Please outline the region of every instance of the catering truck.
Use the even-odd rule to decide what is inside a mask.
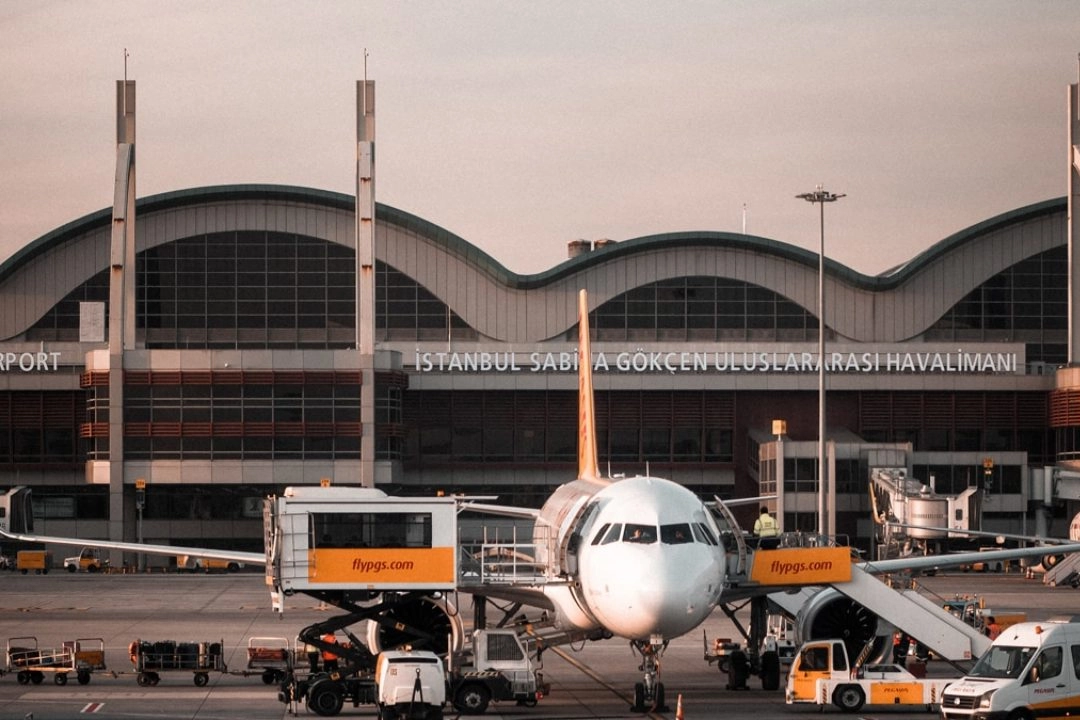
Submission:
[[[865,705],[918,705],[930,709],[940,701],[943,689],[954,679],[942,678],[918,678],[900,666],[891,664],[858,666],[850,663],[844,642],[838,639],[806,642],[798,651],[789,670],[785,698],[787,703],[814,703],[820,706],[833,704],[845,712],[856,712]]]
[[[1070,619],[1018,623],[1004,629],[967,675],[949,685],[940,701],[942,720],[991,720],[1074,717],[1080,714],[1080,618],[1074,617]]]

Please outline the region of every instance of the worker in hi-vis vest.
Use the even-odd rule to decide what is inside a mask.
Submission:
[[[761,505],[760,514],[754,525],[754,534],[759,537],[774,537],[778,535],[778,528],[777,521],[770,515],[767,507]]]

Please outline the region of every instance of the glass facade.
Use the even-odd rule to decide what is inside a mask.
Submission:
[[[818,323],[815,315],[773,291],[756,285],[721,277],[690,276],[655,282],[634,288],[606,302],[590,315],[590,325],[598,341],[643,340],[676,341],[737,341],[761,339],[783,341],[801,341],[816,340]],[[571,340],[575,332],[566,334]]]
[[[1067,247],[1058,247],[1024,260],[997,274],[968,294],[926,332],[927,340],[1025,342],[1027,361],[1061,365],[1067,363],[1068,283]]]

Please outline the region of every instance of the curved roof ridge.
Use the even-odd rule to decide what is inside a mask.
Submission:
[[[532,274],[521,274],[511,271],[483,250],[450,231],[418,216],[388,205],[376,203],[378,218],[444,245],[447,251],[467,261],[506,286],[519,289],[537,288],[620,256],[649,251],[663,245],[720,245],[767,253],[813,267],[817,267],[817,253],[777,240],[739,233],[715,231],[683,231],[649,235],[616,242],[564,261],[547,270]],[[944,254],[980,236],[1009,224],[1063,210],[1067,199],[1060,197],[1008,211],[952,234],[903,263],[877,275],[867,275],[826,257],[826,272],[860,288],[879,290],[897,286]],[[323,205],[349,211],[355,208],[355,196],[337,192],[297,186],[270,184],[229,184],[170,191],[145,197],[136,201],[136,213],[146,213],[203,202],[242,199],[279,199]],[[13,254],[0,265],[0,282],[14,272],[23,263],[54,244],[109,223],[113,210],[105,208],[67,223],[34,240]]]

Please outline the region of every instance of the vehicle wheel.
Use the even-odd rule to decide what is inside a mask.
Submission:
[[[865,702],[865,695],[861,687],[854,685],[841,685],[835,690],[833,700],[835,705],[845,712],[855,712],[859,710]]]
[[[66,673],[57,673],[54,677],[54,683],[59,686],[66,685],[67,681],[67,677]]]
[[[234,573],[239,571],[239,565],[234,562],[230,562],[227,566],[227,572]]]
[[[193,678],[194,684],[198,687],[203,687],[207,685],[209,681],[209,677],[207,673],[195,673]]]
[[[1018,708],[1008,715],[1008,720],[1033,720],[1033,714],[1027,708]]]
[[[779,689],[780,685],[781,666],[780,662],[779,655],[776,651],[767,651],[761,655],[761,669],[760,676],[763,690],[772,691]]]
[[[334,716],[341,712],[344,700],[342,690],[339,684],[329,679],[323,679],[315,683],[309,690],[307,703],[309,708],[316,714],[322,716]]]
[[[475,715],[483,714],[488,707],[491,697],[490,693],[485,686],[474,683],[467,683],[456,691],[454,701],[454,705],[462,714]]]
[[[29,671],[19,671],[17,675],[17,680],[18,684],[23,685],[28,685],[30,682],[30,675]]]
[[[277,679],[277,675],[274,670],[266,669],[262,674],[262,682],[266,685],[270,685],[274,684]]]
[[[31,671],[31,680],[32,684],[37,685],[41,685],[44,679],[44,674],[39,671]]]
[[[143,687],[147,687],[151,685],[151,680],[149,674],[143,672],[139,672],[136,679],[138,685]]]
[[[88,672],[78,672],[76,677],[79,685],[86,685],[90,683],[91,678],[91,674]]]
[[[666,705],[665,704],[665,687],[663,683],[657,683],[654,700],[654,706],[658,712],[665,712]]]
[[[100,568],[96,565],[91,564],[87,568],[88,573],[92,574],[98,572]]]
[[[69,573],[74,573],[76,572],[76,568],[72,565],[70,565],[66,566],[66,568]]]
[[[22,569],[21,572],[21,574],[25,575],[28,574],[28,570],[26,569]]]
[[[643,683],[636,683],[634,687],[634,704],[631,709],[634,712],[644,712],[645,706],[645,691]]]
[[[428,711],[426,720],[443,720],[444,716],[443,707],[433,707]]]
[[[157,686],[160,681],[160,676],[156,673],[149,673],[149,684],[152,686]]]

